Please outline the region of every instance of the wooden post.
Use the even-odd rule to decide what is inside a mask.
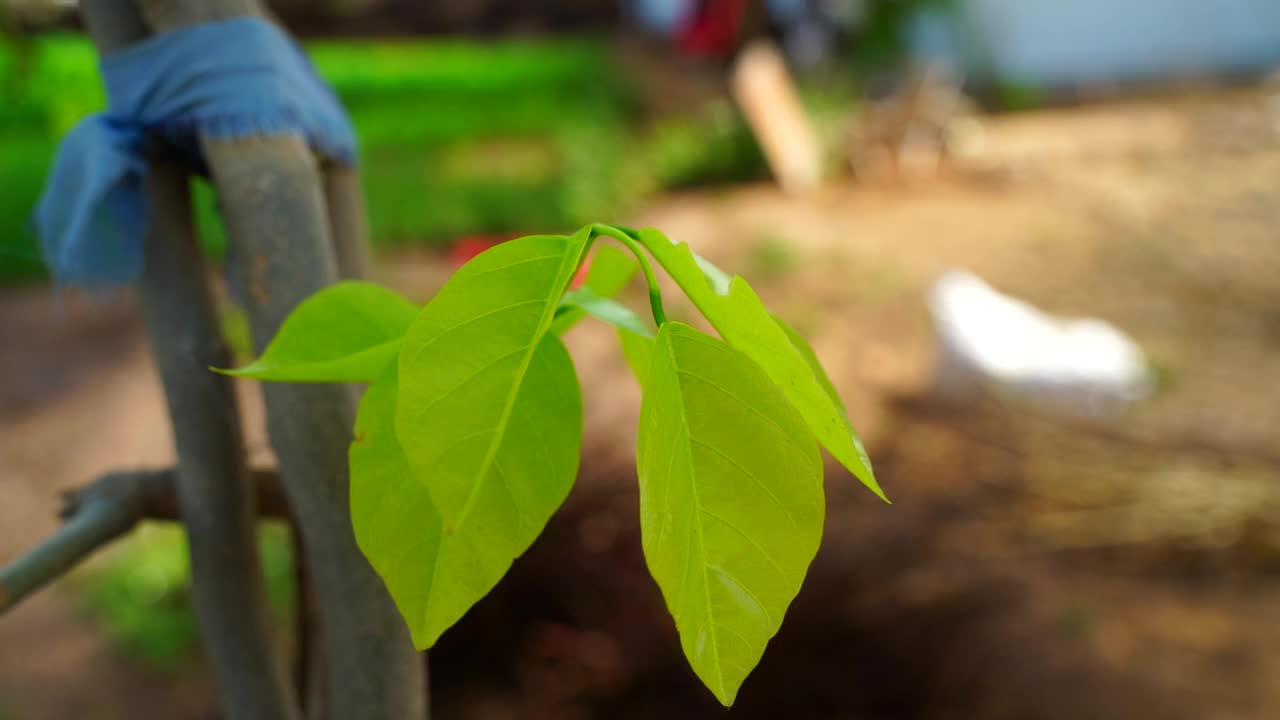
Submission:
[[[230,358],[222,340],[192,222],[188,179],[182,170],[158,157],[150,162],[146,185],[151,207],[150,228],[144,240],[144,269],[138,284],[140,303],[166,396],[178,457],[177,500],[189,540],[194,608],[225,712],[232,718],[293,719],[300,713],[272,647],[269,617],[257,551],[256,518],[234,394],[229,379],[210,373],[209,366],[225,366]],[[86,0],[83,5],[86,21],[101,54],[143,39],[148,34],[138,11],[123,0]]]
[[[371,263],[368,245],[368,232],[366,210],[359,175],[355,169],[331,164],[324,169],[324,186],[330,226],[339,274],[342,279],[368,279]]]

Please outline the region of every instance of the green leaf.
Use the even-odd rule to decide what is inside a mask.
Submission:
[[[600,296],[590,289],[584,287],[567,292],[562,299],[562,307],[580,309],[586,313],[618,328],[651,339],[655,336],[652,329],[631,309],[613,300]]]
[[[414,475],[394,431],[399,372],[394,366],[365,392],[356,423],[356,438],[350,449],[352,525],[360,548],[381,577],[405,619],[418,649],[428,648],[496,585],[515,559],[527,549],[568,494],[576,475],[582,435],[581,395],[568,353],[557,337],[548,335],[540,343],[530,365],[529,380],[518,398],[515,411],[520,420],[507,435],[500,456],[499,482],[484,482],[469,522],[455,533],[449,534],[426,486],[433,478]],[[514,453],[507,448],[538,448],[535,454]]]
[[[801,417],[765,373],[743,353],[686,325],[668,321],[660,330],[647,379],[641,412],[637,456],[640,483],[642,544],[649,568],[660,587],[680,633],[682,647],[696,673],[724,705],[731,705],[743,680],[757,664],[769,639],[776,633],[818,547],[822,532],[824,505],[821,458],[815,440]]]
[[[430,479],[429,491],[450,532],[461,529],[493,483],[500,484],[520,465],[537,461],[542,451],[538,443],[514,446],[507,437],[526,438],[518,429],[523,422],[550,425],[574,420],[541,409],[536,416],[521,414],[517,401],[531,381],[534,355],[579,260],[588,234],[584,231],[572,236],[531,236],[507,242],[481,253],[461,268],[419,314],[406,334],[399,358],[400,388],[395,429],[416,476]],[[558,407],[551,397],[563,388],[546,386],[527,388],[543,397],[546,408]],[[548,477],[542,481],[557,484],[565,479]]]
[[[781,389],[804,418],[812,432],[827,450],[877,496],[888,501],[874,476],[873,470],[842,403],[807,345],[798,348],[786,329],[779,325],[747,281],[735,275],[721,292],[710,286],[704,269],[686,243],[674,244],[657,230],[639,230],[640,240],[729,344],[751,357]]]
[[[625,359],[643,388],[648,374],[655,345],[655,341],[651,337],[639,335],[619,327],[617,332]]]
[[[795,328],[780,317],[771,314],[774,320],[783,330],[793,345],[800,353],[809,365],[815,377],[832,402],[838,409],[847,424],[849,423],[847,411],[843,402],[812,347]],[[862,463],[870,473],[871,462],[860,440],[855,433],[852,437],[855,450]],[[877,493],[882,499],[889,500],[881,493]]]
[[[247,366],[232,370],[217,370],[225,374],[274,381],[307,382],[369,382],[377,378],[397,354],[401,339],[418,313],[418,308],[394,292],[376,284],[347,280],[320,291],[301,303],[287,318],[260,358]]]
[[[597,247],[591,257],[588,273],[584,286],[600,298],[611,298],[623,289],[638,270],[635,258],[615,247],[606,245]],[[579,322],[587,313],[589,309],[576,305],[568,305],[563,302],[553,322],[551,331],[557,334],[562,334]]]

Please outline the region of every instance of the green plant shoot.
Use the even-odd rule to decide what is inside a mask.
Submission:
[[[515,559],[528,549],[566,498],[578,473],[583,424],[581,392],[571,358],[558,336],[588,316],[616,326],[621,347],[644,392],[636,452],[642,543],[646,562],[675,621],[684,651],[694,671],[722,704],[730,707],[798,592],[821,539],[824,516],[821,444],[874,494],[884,497],[842,403],[812,349],[788,324],[770,313],[744,278],[728,275],[653,229],[635,231],[596,223],[570,236],[531,236],[507,242],[478,255],[455,273],[428,305],[419,309],[382,286],[348,281],[319,292],[295,310],[256,362],[228,373],[272,381],[370,383],[360,403],[350,453],[352,525],[359,546],[387,586],[420,649],[429,648],[503,577]],[[666,318],[652,257],[720,334],[718,338]],[[639,268],[648,286],[652,324],[613,298]],[[598,248],[583,288],[569,289],[571,281],[600,238],[615,238],[631,255],[610,246]]]

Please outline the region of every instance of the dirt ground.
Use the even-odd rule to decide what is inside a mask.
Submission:
[[[1280,333],[1280,117],[1259,92],[1127,102],[985,120],[984,152],[962,166],[870,186],[842,184],[797,199],[763,186],[666,198],[628,223],[654,226],[751,279],[771,305],[808,335],[839,386],[894,505],[883,506],[836,467],[828,467],[828,533],[805,587],[730,716],[750,718],[1185,718],[1228,720],[1280,717]],[[720,717],[681,659],[673,630],[640,558],[631,459],[639,396],[606,330],[585,325],[570,335],[588,409],[584,474],[567,506],[498,590],[445,637],[432,659],[434,700],[443,718]],[[112,468],[165,463],[171,454],[161,401],[134,310],[127,298],[89,303],[30,289],[0,293],[0,498],[0,562],[7,562],[55,527],[59,492]],[[987,400],[963,408],[941,404],[928,393],[934,345],[923,298],[939,272],[967,267],[999,288],[1059,313],[1105,317],[1140,341],[1159,374],[1159,390],[1119,422],[1107,425],[1058,420]],[[211,691],[198,669],[178,677],[152,673],[119,660],[96,627],[75,613],[65,588],[54,587],[0,619],[0,718],[126,718],[159,706],[172,718],[209,718]],[[436,258],[408,253],[383,264],[384,280],[423,300],[447,273]],[[259,459],[268,456],[252,388],[245,387],[251,445]]]

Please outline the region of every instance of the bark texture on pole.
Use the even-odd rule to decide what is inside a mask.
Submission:
[[[349,517],[347,454],[354,418],[352,395],[346,386],[265,383],[265,391],[270,439],[280,460],[282,480],[302,534],[306,560],[317,607],[326,662],[330,717],[399,720],[424,716],[426,704],[421,660],[412,645],[405,625],[379,578],[357,548]],[[273,337],[286,317],[300,302],[338,279],[322,183],[316,160],[299,136],[230,140],[202,139],[203,150],[217,187],[224,217],[246,287],[246,303],[255,344],[261,348]]]
[[[349,517],[347,454],[354,417],[354,395],[348,386],[265,384],[269,436],[280,462],[282,481],[302,540],[303,556],[315,601],[319,641],[308,659],[324,658],[325,703],[308,704],[309,717],[403,720],[426,717],[425,679],[421,657],[414,651],[406,627],[379,578],[357,548]],[[276,333],[286,316],[303,300],[337,280],[340,254],[343,276],[358,277],[367,272],[363,204],[356,172],[334,168],[325,173],[300,136],[285,135],[234,139],[204,137],[200,139],[245,290],[244,299],[255,344],[260,350]],[[137,8],[126,0],[85,0],[85,14],[101,48],[136,40],[149,31],[159,32],[240,15],[264,15],[255,0],[138,0],[144,21],[136,22]],[[202,366],[218,362],[203,357],[191,374],[210,375]],[[242,688],[223,686],[223,697],[234,698]],[[187,360],[203,351],[198,344],[186,348]],[[232,717],[274,717],[264,716],[232,713]]]
[[[354,421],[354,395],[347,386],[265,383],[269,436],[280,462],[282,480],[295,515],[319,626],[319,642],[308,654],[308,661],[324,660],[325,674],[310,677],[309,696],[322,679],[327,703],[307,703],[310,717],[398,720],[427,717],[424,665],[388,592],[357,547],[350,521],[347,451]],[[275,136],[238,139],[201,138],[202,148],[216,187],[223,216],[245,286],[245,302],[255,346],[263,349],[295,307],[312,294],[334,283],[339,277],[336,247],[343,248],[343,275],[360,276],[367,270],[363,210],[356,171],[332,169],[327,175],[299,136]],[[144,8],[150,18],[159,4],[206,14],[219,3],[178,0],[168,3],[146,0]],[[191,24],[180,10],[153,16],[156,29]],[[254,2],[250,12],[262,14],[261,7]],[[233,7],[242,8],[245,0],[233,0]]]
[[[178,455],[178,501],[189,544],[192,569],[192,596],[204,646],[218,681],[223,706],[232,718],[296,718],[300,714],[271,641],[271,628],[257,548],[256,513],[247,481],[247,466],[231,379],[208,371],[210,366],[227,367],[231,359],[221,336],[192,225],[188,177],[176,166],[153,160],[146,180],[152,205],[151,230],[145,241],[144,270],[138,287],[142,312],[164,388]]]
[[[193,602],[205,650],[218,685],[221,703],[229,717],[291,720],[300,714],[271,642],[271,628],[257,551],[256,520],[236,404],[229,380],[211,373],[209,366],[225,366],[230,359],[222,339],[192,223],[188,179],[181,169],[161,159],[151,161],[145,184],[151,210],[150,227],[144,241],[144,267],[138,286],[142,310],[166,396],[178,459],[178,503],[189,540]],[[138,9],[126,0],[87,0],[83,3],[86,20],[100,52],[106,53],[143,39],[148,31]]]
[[[339,275],[343,279],[368,279],[371,268],[371,262],[368,244],[368,232],[366,211],[359,173],[354,169],[332,164],[324,168],[324,186],[330,226]]]

